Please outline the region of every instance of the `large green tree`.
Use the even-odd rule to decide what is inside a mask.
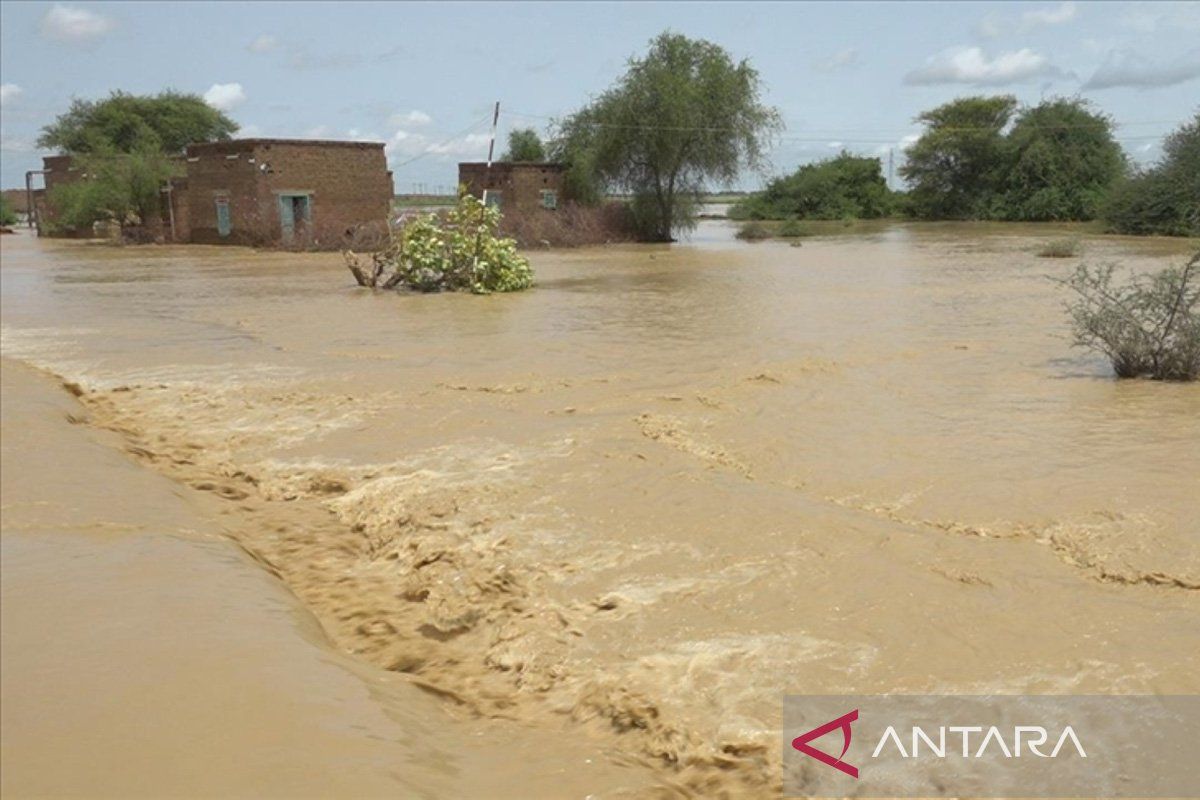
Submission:
[[[1132,176],[1129,180],[1120,183],[1108,198],[1103,209],[1103,216],[1111,230],[1122,233],[1200,236],[1200,111],[1165,139],[1163,157],[1157,164]]]
[[[758,166],[770,136],[779,128],[778,112],[762,103],[760,77],[746,60],[737,62],[719,45],[668,32],[653,39],[645,56],[632,59],[618,82],[588,105],[560,123],[557,156],[572,165],[568,186],[579,196],[610,188],[633,194],[632,208],[644,238],[670,242],[674,231],[695,225],[695,200],[708,182],[729,184],[743,167]]]
[[[1056,220],[1090,220],[1097,215],[1102,201],[1114,182],[1124,175],[1126,165],[1124,153],[1113,137],[1113,123],[1109,117],[1091,109],[1084,99],[1050,99],[1021,111],[1007,137],[1008,146],[1004,193],[995,215],[1008,219],[1037,221]]]
[[[546,160],[546,153],[543,143],[535,130],[530,128],[514,129],[509,133],[507,150],[501,160],[506,161],[533,162],[541,162]]]
[[[56,210],[56,223],[67,228],[87,229],[97,221],[113,221],[123,225],[143,225],[160,212],[162,189],[166,182],[182,172],[177,159],[170,158],[157,149],[145,147],[133,153],[118,153],[111,151],[88,153],[76,156],[76,164],[86,178],[58,186],[50,193],[49,202]]]
[[[992,205],[1004,185],[1008,146],[1003,132],[1017,109],[1016,97],[1006,96],[960,98],[923,113],[916,118],[927,130],[906,151],[906,162],[899,170],[910,186],[908,200],[910,213],[923,218],[954,219],[985,218],[991,216]]]
[[[234,121],[196,95],[167,91],[154,95],[139,96],[117,91],[101,101],[74,99],[69,109],[44,128],[38,140],[38,147],[72,154],[102,152],[133,153],[156,149],[169,154],[181,153],[188,143],[229,139],[239,128]]]

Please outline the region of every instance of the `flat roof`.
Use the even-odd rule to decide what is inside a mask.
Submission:
[[[492,161],[491,167],[527,167],[536,168],[567,169],[566,163],[556,162],[518,161]],[[459,168],[470,167],[487,168],[487,162],[459,162]]]
[[[344,140],[298,139],[287,138],[242,138],[208,142],[200,142],[189,144],[187,150],[202,148],[227,148],[236,149],[249,148],[262,145],[288,145],[322,147],[382,148],[386,146],[384,142],[379,142]]]

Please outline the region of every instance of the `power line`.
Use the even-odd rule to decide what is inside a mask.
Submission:
[[[443,140],[429,145],[421,152],[414,156],[393,166],[393,171],[412,163],[437,151],[437,148],[441,147],[463,136],[468,134],[492,117],[490,110],[488,114],[478,119],[462,130]]]
[[[736,129],[725,126],[671,126],[648,124],[621,124],[598,122],[581,122],[582,127],[633,130],[665,130],[683,132],[728,132]],[[785,141],[822,141],[833,138],[858,143],[891,143],[895,137],[882,139],[849,138],[838,135],[842,133],[864,131],[883,134],[877,129],[830,128],[826,129],[807,129],[808,133],[822,132],[828,135],[815,138],[788,136],[779,137]],[[1053,126],[1021,126],[1025,130],[1066,130],[1108,127],[1104,122]],[[1179,120],[1145,120],[1111,124],[1115,128],[1151,125],[1178,125]],[[999,130],[994,126],[944,126],[937,129],[944,132],[971,132],[978,131],[989,132]],[[507,116],[554,121],[562,118],[509,110]],[[1161,135],[1148,135],[1137,137],[1122,137],[1126,139],[1158,139]],[[898,135],[911,135],[910,131]]]

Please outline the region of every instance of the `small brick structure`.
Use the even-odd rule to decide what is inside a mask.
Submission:
[[[529,214],[556,210],[565,199],[564,192],[566,165],[558,163],[528,162],[493,162],[490,167],[484,162],[465,162],[459,164],[459,184],[471,195],[482,198],[484,189],[488,189],[488,204],[497,206],[506,214]]]
[[[154,238],[192,243],[271,245],[303,247],[337,247],[360,226],[386,226],[393,196],[392,175],[387,166],[383,143],[255,138],[188,145],[179,176],[165,185],[161,219],[144,220],[145,231]],[[45,198],[38,208],[39,235],[49,235],[56,214],[49,199],[55,187],[85,178],[69,156],[45,157]],[[68,231],[57,228],[53,235],[91,235],[91,231]]]
[[[335,246],[360,226],[386,224],[393,195],[392,176],[387,166],[383,143],[276,139],[246,139],[188,145],[187,152],[187,182],[182,193],[186,198],[190,242]]]

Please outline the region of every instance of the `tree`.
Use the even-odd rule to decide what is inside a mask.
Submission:
[[[85,177],[78,181],[58,186],[50,194],[48,201],[56,210],[56,223],[69,228],[88,229],[97,221],[114,221],[122,225],[142,225],[159,213],[162,185],[182,171],[177,163],[156,149],[145,148],[133,153],[100,152],[77,156],[77,164]]]
[[[531,128],[512,130],[509,134],[508,149],[501,160],[506,161],[541,162],[546,161],[546,153],[542,142],[536,131]]]
[[[758,166],[770,135],[779,128],[778,112],[760,103],[760,77],[747,61],[735,62],[725,50],[713,43],[667,32],[653,40],[645,57],[631,59],[625,73],[614,86],[559,125],[559,151],[572,167],[567,185],[585,195],[609,188],[633,193],[632,209],[645,238],[670,242],[674,231],[695,225],[695,201],[708,180],[731,184],[743,166]]]
[[[737,219],[775,219],[806,218],[815,219],[878,218],[891,213],[893,201],[882,172],[880,160],[872,157],[858,157],[844,151],[835,157],[799,167],[793,174],[772,180],[763,192],[747,197],[730,210],[730,216]]]
[[[97,101],[75,99],[66,113],[59,115],[53,123],[44,127],[37,143],[39,147],[71,154],[102,152],[131,153],[157,149],[167,153],[181,153],[188,143],[229,139],[239,128],[231,118],[208,105],[197,95],[167,91],[151,96],[139,96],[117,91],[105,99]]]
[[[991,217],[991,207],[1004,183],[1008,144],[1002,134],[1017,108],[1016,98],[1007,95],[992,97],[970,97],[957,99],[919,115],[916,120],[928,127],[920,138],[906,150],[906,161],[899,173],[910,183],[908,201],[911,214],[925,218],[973,219]]]
[[[1085,100],[1060,98],[1045,101],[1021,112],[1007,137],[1010,166],[1004,170],[1006,189],[996,216],[1016,220],[1089,220],[1097,216],[1102,200],[1114,182],[1123,175],[1126,167],[1124,153],[1113,137],[1113,124],[1109,117],[1091,110]]]
[[[1110,230],[1121,233],[1200,236],[1200,111],[1190,120],[1166,138],[1162,158],[1156,165],[1135,175],[1117,186],[1104,204],[1103,215]]]
[[[8,197],[4,195],[0,195],[0,226],[10,226],[15,224],[18,220],[16,213],[12,208]]]

